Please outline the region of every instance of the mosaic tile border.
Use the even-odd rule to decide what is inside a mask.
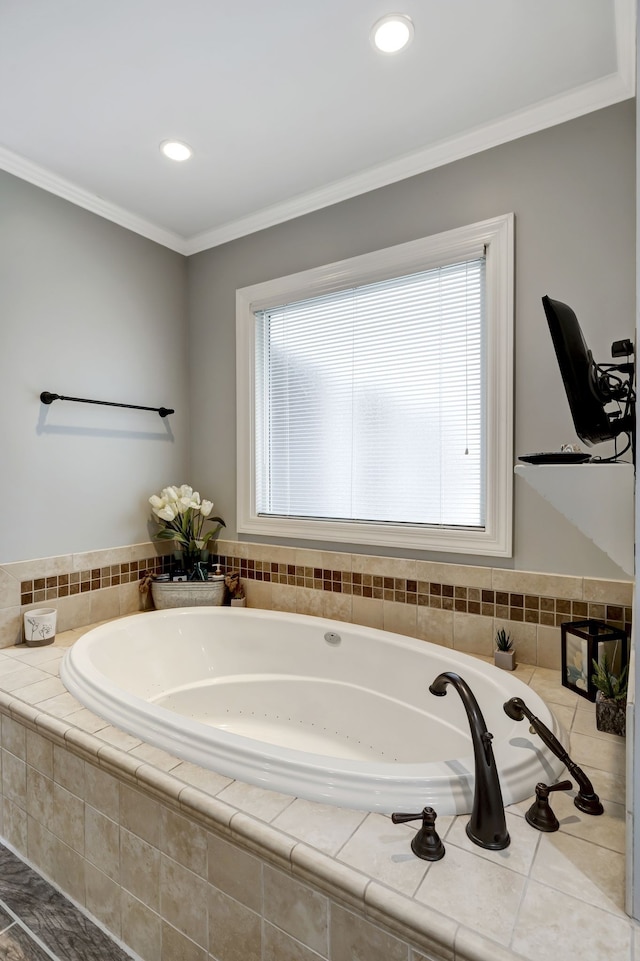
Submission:
[[[47,601],[138,581],[148,574],[156,575],[163,572],[168,564],[167,558],[162,556],[153,556],[141,560],[38,578],[22,581],[20,585],[21,604],[25,605]]]
[[[234,557],[230,555],[218,555],[218,563],[223,571],[239,570],[241,578],[245,579],[355,596],[532,624],[556,627],[567,621],[591,618],[605,621],[631,634],[632,607],[613,604],[472,587],[458,586],[442,583]],[[21,605],[45,602],[141,580],[144,576],[161,574],[170,568],[170,555],[153,555],[141,560],[21,581]]]
[[[449,585],[445,583],[431,582],[262,561],[220,555],[220,563],[223,570],[239,570],[241,578],[311,589],[342,593],[405,604],[421,606],[552,627],[559,626],[568,620],[591,618],[605,621],[630,633],[632,616],[632,607],[563,598]]]

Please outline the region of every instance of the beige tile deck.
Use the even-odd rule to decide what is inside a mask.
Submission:
[[[523,816],[530,802],[511,806],[506,813],[512,844],[504,852],[489,852],[470,844],[464,829],[468,816],[439,818],[437,826],[447,848],[444,860],[430,864],[414,858],[408,845],[415,827],[393,824],[387,816],[334,808],[256,788],[204,770],[134,741],[79,706],[57,722],[101,743],[115,765],[115,745],[150,770],[157,761],[159,784],[178,781],[180,797],[206,790],[222,813],[226,807],[248,835],[257,818],[266,830],[281,832],[283,845],[302,876],[312,881],[316,866],[324,879],[331,877],[326,858],[333,859],[336,883],[365,901],[368,884],[377,904],[384,889],[393,903],[397,899],[399,916],[421,910],[441,919],[443,928],[456,932],[456,943],[485,956],[523,958],[580,956],[583,961],[632,961],[632,944],[640,945],[639,926],[624,914],[625,835],[624,742],[595,731],[592,706],[561,686],[558,671],[521,665],[521,674],[552,706],[569,729],[575,760],[584,766],[606,806],[603,817],[588,817],[574,808],[571,792],[553,795],[553,807],[560,821],[560,832],[546,836],[529,827]],[[45,713],[65,696],[55,675],[60,651],[83,632],[75,631],[57,637],[55,648],[28,650],[13,647],[0,652],[0,687]],[[162,822],[156,803],[131,787],[122,794],[129,802],[121,813],[123,824],[155,849],[162,850]],[[25,744],[13,743],[17,756],[3,751],[5,794],[21,799],[26,791],[24,753],[50,773],[51,759],[38,735],[31,733]],[[96,828],[88,856],[98,870],[112,877],[117,867],[110,860],[110,819],[102,812],[90,807]],[[165,862],[161,862],[160,896],[167,898],[174,883],[198,892],[198,879],[183,867],[178,878],[171,876]],[[72,762],[54,764],[54,778],[61,786],[82,798],[86,785],[76,783]],[[207,946],[196,915],[181,920],[184,930],[198,945]],[[134,925],[143,923],[132,908],[122,916],[124,929],[133,931],[132,942],[145,938]],[[130,849],[129,870],[135,870],[135,857],[156,858],[146,847],[142,853]],[[96,804],[97,782],[90,787]],[[320,880],[317,887],[324,891],[328,882]],[[286,908],[271,906],[274,914]]]

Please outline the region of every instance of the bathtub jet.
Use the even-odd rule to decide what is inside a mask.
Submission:
[[[90,630],[67,651],[61,667],[61,677],[71,694],[107,722],[177,757],[234,779],[274,791],[327,804],[383,813],[432,806],[440,815],[472,813],[475,782],[473,741],[461,698],[433,698],[427,691],[431,679],[448,670],[464,676],[473,690],[493,735],[492,745],[506,805],[531,797],[538,781],[561,775],[563,763],[534,736],[529,742],[517,721],[506,716],[501,705],[511,697],[525,698],[560,740],[565,737],[553,714],[537,694],[512,675],[462,653],[412,638],[317,617],[261,610],[199,607],[157,611],[118,619]]]

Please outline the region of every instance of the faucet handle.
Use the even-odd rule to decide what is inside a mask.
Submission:
[[[573,785],[571,781],[567,779],[549,786],[545,785],[538,785],[537,787],[546,788],[547,793],[554,791],[566,790],[570,790]]]
[[[537,783],[535,790],[536,799],[526,813],[525,818],[530,825],[543,832],[553,832],[559,830],[559,822],[549,804],[548,797],[549,793],[554,791],[569,790],[573,786],[571,780],[565,780],[552,785],[547,785],[542,782]]]
[[[417,820],[423,818],[424,812],[429,809],[425,808],[422,812],[416,813],[392,813],[391,817],[393,824],[408,822],[413,820]]]
[[[414,853],[420,858],[431,861],[441,860],[445,853],[445,848],[435,829],[435,822],[437,815],[434,809],[427,806],[418,814],[402,813],[392,813],[391,818],[394,824],[422,819],[422,825],[411,842],[411,847]]]

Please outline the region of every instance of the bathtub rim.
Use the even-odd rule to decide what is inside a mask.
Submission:
[[[464,814],[472,810],[474,763],[472,754],[447,761],[404,763],[356,761],[280,747],[239,734],[223,731],[224,737],[211,737],[211,727],[125,691],[90,662],[91,650],[115,629],[125,630],[141,617],[136,613],[107,622],[89,630],[67,650],[60,668],[60,678],[73,696],[94,713],[133,736],[172,755],[228,777],[272,791],[325,804],[389,814],[393,810],[432,806],[446,814]],[[451,670],[466,665],[481,673],[500,677],[509,690],[504,699],[519,693],[566,744],[567,737],[558,720],[542,698],[522,681],[471,655],[416,638],[323,617],[253,608],[233,609],[222,607],[193,607],[144,612],[146,618],[164,622],[191,614],[200,617],[241,617],[259,621],[297,620],[321,630],[351,630],[413,651],[426,644],[452,660]],[[535,782],[526,764],[532,760],[527,751],[516,761],[506,762],[504,755],[514,754],[504,740],[493,741],[505,806],[532,795]],[[546,753],[542,744],[528,741],[534,755],[545,758],[544,777],[558,778],[565,765]],[[515,737],[527,741],[525,726],[514,725]]]

